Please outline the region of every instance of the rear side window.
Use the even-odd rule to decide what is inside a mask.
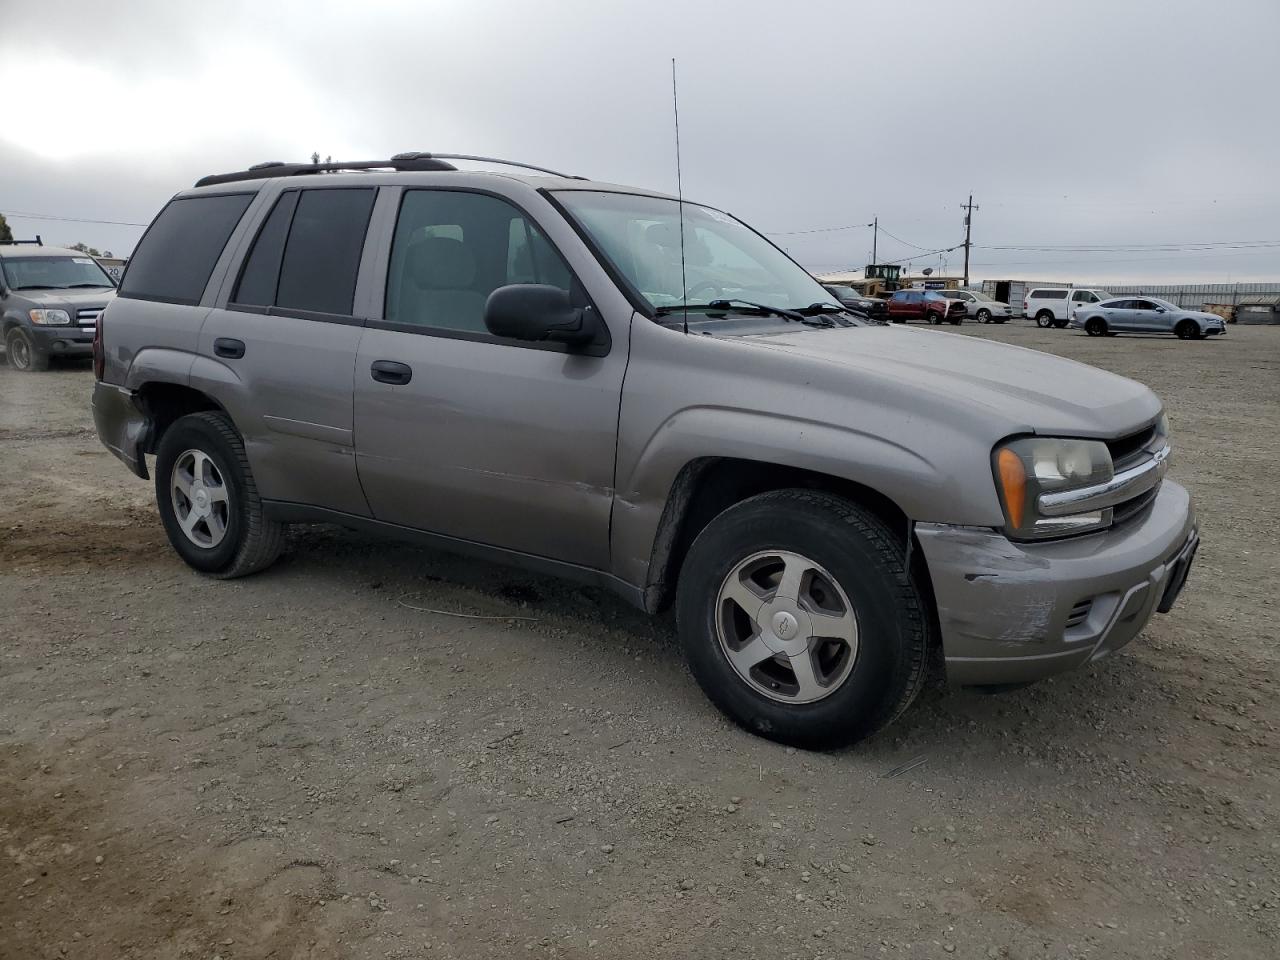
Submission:
[[[275,306],[294,310],[341,315],[351,315],[358,268],[376,190],[361,189],[316,189],[303,191],[297,203],[282,260]]]
[[[275,302],[278,278],[285,245],[298,197],[298,191],[289,191],[281,196],[259,232],[232,297],[233,303],[262,306],[272,306]]]
[[[1066,299],[1067,295],[1067,290],[1041,289],[1033,290],[1029,296],[1030,299]]]
[[[199,303],[217,261],[226,243],[252,199],[253,193],[189,197],[172,200],[152,223],[130,260],[119,290],[122,297],[193,305]]]

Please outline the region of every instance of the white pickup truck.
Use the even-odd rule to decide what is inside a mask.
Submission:
[[[1038,287],[1028,291],[1023,302],[1023,312],[1026,317],[1033,318],[1038,326],[1044,328],[1050,327],[1065,328],[1076,310],[1111,298],[1111,294],[1101,289],[1057,287]]]

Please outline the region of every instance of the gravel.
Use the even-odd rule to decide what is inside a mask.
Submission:
[[[163,540],[148,483],[135,479],[95,441],[87,404],[91,375],[81,364],[29,376],[0,372],[0,956],[306,958],[737,957],[1271,958],[1280,930],[1280,864],[1276,593],[1280,548],[1274,474],[1280,455],[1280,329],[1235,326],[1222,342],[1089,337],[1016,324],[959,330],[1090,361],[1148,382],[1167,400],[1175,445],[1174,475],[1196,495],[1205,540],[1183,599],[1119,656],[1071,675],[996,697],[933,688],[889,731],[852,751],[823,755],[785,749],[738,731],[707,703],[682,666],[669,619],[648,620],[606,594],[324,527],[294,532],[285,560],[260,576],[228,583],[202,579],[181,566]],[[406,608],[395,600],[411,593],[417,606],[504,618],[474,622]]]

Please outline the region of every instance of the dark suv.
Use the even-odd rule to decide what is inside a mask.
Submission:
[[[114,294],[115,286],[110,277],[92,257],[75,250],[24,242],[0,245],[0,336],[11,368],[20,371],[46,370],[52,356],[88,357],[91,353],[97,319]]]
[[[923,320],[932,324],[947,322],[957,326],[962,323],[966,312],[964,304],[955,300],[950,300],[933,291],[915,290],[902,290],[894,292],[888,300],[887,311],[888,318],[894,322],[901,323],[911,320]]]

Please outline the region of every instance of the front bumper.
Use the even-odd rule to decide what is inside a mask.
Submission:
[[[151,422],[138,404],[133,392],[112,384],[99,381],[95,385],[92,400],[92,408],[95,425],[100,441],[140,478],[147,479],[148,475],[144,455]]]
[[[40,353],[55,356],[91,356],[95,328],[70,325],[44,325],[32,324],[25,327],[31,337],[35,350]]]
[[[1166,599],[1171,603],[1185,579],[1187,567],[1199,542],[1194,512],[1186,489],[1166,479],[1154,501],[1144,513],[1109,531],[1055,542],[1015,543],[992,529],[921,523],[914,528],[930,570],[940,623],[948,678],[952,683],[982,685],[1033,681],[1098,660],[1131,642]]]

